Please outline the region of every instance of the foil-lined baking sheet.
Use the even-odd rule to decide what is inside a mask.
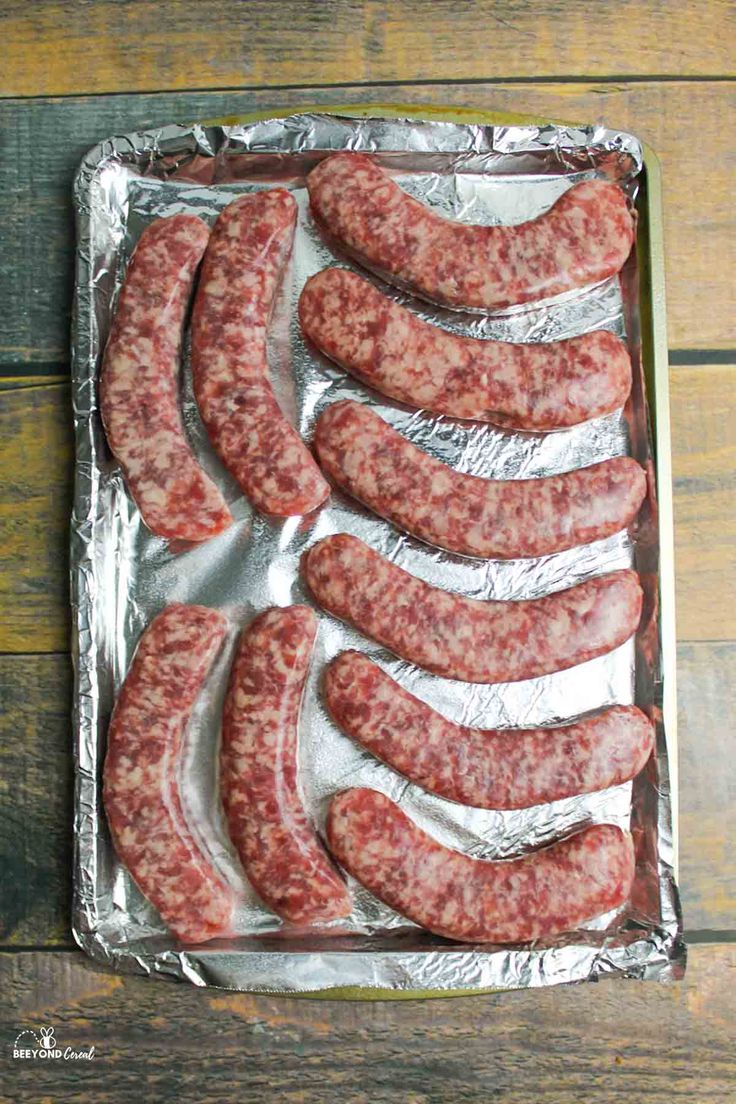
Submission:
[[[657,527],[654,488],[636,531],[551,556],[506,562],[469,559],[443,552],[407,536],[336,491],[316,516],[267,520],[251,508],[210,447],[194,402],[186,348],[182,390],[185,424],[195,452],[229,501],[236,523],[215,540],[194,546],[168,544],[147,532],[108,450],[99,417],[97,381],[101,356],[127,262],[143,227],[158,217],[187,211],[210,222],[238,194],[279,184],[292,190],[300,209],[292,259],[274,313],[268,347],[273,384],[282,407],[309,442],[316,418],[326,405],[348,397],[367,403],[418,446],[461,471],[505,480],[555,474],[629,452],[651,469],[652,454],[640,353],[639,285],[635,256],[618,277],[578,292],[488,316],[437,309],[381,284],[420,316],[459,333],[511,341],[551,341],[603,327],[628,338],[634,366],[634,392],[625,410],[578,427],[545,435],[513,432],[418,412],[371,392],[307,345],[298,327],[296,303],[307,277],[329,264],[354,265],[331,250],[310,216],[304,177],[328,150],[370,150],[409,192],[448,216],[475,223],[514,223],[546,210],[572,181],[599,174],[617,180],[635,203],[643,155],[635,137],[599,127],[493,126],[304,114],[232,126],[176,126],[109,139],[87,154],[75,182],[78,242],[72,377],[78,463],[72,529],[72,587],[76,626],[76,761],[74,935],[86,952],[121,969],[186,978],[195,984],[288,993],[343,989],[450,991],[544,985],[622,974],[640,977],[679,977],[685,962],[674,867],[666,735],[661,722],[662,680],[657,625]],[[349,786],[369,786],[389,794],[419,824],[443,843],[480,858],[504,858],[536,848],[591,822],[632,823],[637,843],[637,876],[630,905],[550,942],[518,947],[457,944],[420,930],[351,881],[356,907],[349,921],[315,934],[289,933],[248,887],[225,831],[216,788],[218,725],[228,665],[237,633],[258,611],[270,606],[313,601],[299,577],[299,558],[317,540],[333,532],[353,533],[418,577],[475,598],[533,598],[633,563],[642,574],[647,610],[638,639],[574,669],[514,684],[470,685],[425,674],[323,613],[300,720],[300,782],[307,810],[321,828],[331,795]],[[234,938],[193,948],[177,945],[113,853],[101,803],[100,777],[109,715],[139,636],[155,614],[170,601],[205,604],[229,614],[231,635],[208,680],[186,737],[187,815],[227,878],[244,890]],[[340,733],[326,714],[319,689],[328,659],[350,647],[361,649],[412,692],[455,721],[484,727],[549,725],[607,705],[634,701],[658,720],[657,756],[633,783],[520,811],[486,811],[453,804],[409,783]]]

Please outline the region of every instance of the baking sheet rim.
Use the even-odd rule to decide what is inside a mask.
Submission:
[[[650,298],[651,313],[649,332],[642,334],[642,359],[653,418],[653,440],[659,514],[661,671],[663,684],[663,715],[669,773],[673,876],[678,879],[678,792],[676,711],[674,549],[668,371],[664,285],[661,178],[658,159],[650,147],[641,142],[646,185],[645,220],[641,209],[637,249],[645,238],[649,283],[640,289],[640,298]],[[330,114],[382,118],[401,118],[493,126],[535,125],[576,126],[581,123],[530,115],[477,109],[470,106],[448,107],[434,104],[360,103],[329,105]],[[357,1000],[394,1000],[451,998],[514,991],[497,988],[391,990],[356,985],[280,994],[268,989],[247,989],[251,994],[280,995],[302,999]],[[243,126],[267,119],[287,118],[294,109],[274,109],[196,121],[198,126]],[[76,942],[94,961],[109,963],[107,955],[100,955],[96,940],[72,928]],[[298,108],[301,114],[324,112],[325,105],[305,105]]]

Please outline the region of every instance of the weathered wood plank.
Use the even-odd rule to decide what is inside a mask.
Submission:
[[[677,614],[679,639],[736,639],[736,519],[733,512],[736,499],[736,366],[701,366],[693,368],[678,367],[670,371],[674,494]]]
[[[680,644],[678,648],[678,714],[680,801],[680,877],[686,930],[716,930],[736,929],[736,764],[733,753],[733,722],[736,715],[736,644],[730,643]]]
[[[70,943],[69,920],[72,850],[72,763],[70,730],[71,676],[69,656],[0,656],[0,866],[3,888],[0,915],[0,944],[15,945]]]
[[[736,226],[732,203],[733,151],[723,144],[723,120],[736,109],[736,83],[655,82],[639,84],[597,84],[410,86],[364,89],[336,88],[249,92],[130,95],[92,99],[0,101],[0,126],[5,148],[0,163],[0,221],[5,233],[0,259],[0,366],[42,365],[66,362],[74,248],[70,182],[84,151],[106,136],[150,126],[268,109],[299,110],[302,106],[388,101],[464,105],[575,121],[598,120],[637,132],[658,153],[664,169],[669,345],[680,348],[728,348],[734,344],[731,320],[736,313],[736,290],[731,276],[736,266]],[[452,4],[458,16],[468,6]],[[130,5],[115,5],[116,9],[129,11]],[[70,56],[57,46],[59,57]]]
[[[5,552],[5,569],[0,585],[0,651],[15,652],[66,650],[69,641],[66,552],[71,474],[71,418],[67,385],[54,384],[0,390],[0,534]],[[692,368],[677,367],[671,371],[672,432],[675,491],[678,637],[682,640],[736,640],[736,526],[732,505],[736,488],[736,369],[731,366],[703,366]]]
[[[67,656],[17,656],[0,658],[0,675],[2,784],[0,800],[0,869],[9,872],[12,890],[0,896],[0,945],[71,945],[68,910],[71,823],[69,686],[71,675]],[[736,712],[736,643],[696,643],[679,645],[678,658],[680,773],[680,867],[686,931],[736,929],[736,764],[730,746],[732,719]]]
[[[663,1104],[676,1100],[726,1104],[733,1099],[736,1057],[732,1043],[736,1006],[736,945],[693,946],[685,980],[677,985],[620,982],[425,1002],[327,1002],[197,990],[189,986],[116,977],[86,963],[81,954],[18,954],[0,959],[6,1039],[11,1042],[22,1028],[54,1027],[57,1047],[96,1048],[92,1061],[6,1061],[8,1098],[16,1102],[138,1102],[142,1093],[157,1101],[267,1100],[269,1104],[385,1104],[398,1100],[411,1104],[449,1104],[496,1099],[515,1104],[574,1104],[615,1104],[632,1100]]]
[[[2,484],[0,491],[0,540],[3,546],[5,567],[0,582],[0,652],[68,650],[69,642],[67,607],[68,554],[68,525],[71,497],[71,415],[68,383],[47,386],[3,390],[0,395],[0,469]]]
[[[732,7],[724,0],[698,0],[686,7],[674,0],[660,0],[644,7],[632,0],[620,4],[607,0],[534,3],[436,0],[430,5],[414,0],[393,4],[386,0],[323,0],[319,3],[219,0],[208,3],[206,18],[193,0],[174,0],[163,6],[154,2],[35,2],[5,2],[4,61],[0,95],[43,95],[301,84],[338,84],[346,82],[449,80],[662,74],[680,76],[730,74],[735,70],[731,44],[736,33]]]
[[[72,473],[71,416],[68,385],[64,384],[0,390],[0,540],[3,550],[4,569],[0,578],[0,652],[68,650],[69,644],[69,624],[67,612],[68,557],[67,552]]]

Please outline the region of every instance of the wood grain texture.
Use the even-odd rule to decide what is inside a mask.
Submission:
[[[0,651],[17,652],[67,650],[69,639],[67,567],[67,530],[70,505],[71,463],[71,414],[67,385],[38,385],[0,390],[0,530],[6,555],[6,568],[0,583]],[[732,508],[736,486],[736,366],[701,366],[694,368],[675,367],[671,372],[671,388],[676,542],[678,639],[682,640],[736,640],[736,522]]]
[[[0,869],[9,871],[13,891],[0,896],[0,945],[71,945],[68,906],[68,872],[70,868],[71,792],[69,784],[71,739],[69,705],[71,675],[67,656],[19,656],[0,659],[0,695],[4,716],[1,729],[4,788],[0,792]],[[736,711],[736,643],[682,643],[678,650],[680,777],[680,873],[686,931],[733,929],[736,912],[736,765],[730,746],[731,721]]]
[[[683,77],[734,73],[732,44],[736,29],[733,6],[723,0],[698,0],[686,6],[675,0],[660,0],[644,6],[633,0],[571,0],[563,6],[553,0],[532,3],[525,0],[471,0],[460,5],[453,0],[401,0],[322,0],[318,3],[222,0],[208,2],[205,16],[197,0],[171,0],[163,6],[154,2],[22,2],[5,2],[0,9],[4,14],[4,59],[0,95],[43,95],[301,84],[338,84],[346,82],[408,81],[653,74]]]
[[[644,6],[632,0],[507,0],[464,3],[378,0],[153,2],[149,0],[0,0],[3,37],[0,96],[48,96],[47,100],[0,100],[0,374],[0,519],[6,568],[0,588],[0,651],[66,649],[66,553],[71,444],[67,388],[49,384],[66,367],[73,245],[70,180],[84,150],[110,133],[249,110],[366,100],[450,103],[612,125],[636,131],[663,160],[670,345],[680,349],[733,348],[736,249],[731,191],[735,156],[723,123],[734,111],[736,82],[681,79],[734,76],[735,9],[729,0],[659,0]],[[64,655],[0,656],[0,872],[0,950],[3,1001],[2,1102],[262,1100],[272,1102],[452,1104],[455,1100],[607,1104],[732,1101],[736,1072],[732,1037],[736,1013],[736,945],[694,946],[685,982],[674,987],[623,983],[423,1003],[339,1004],[207,991],[112,975],[75,953],[21,953],[23,944],[69,945],[70,794],[69,665]],[[733,521],[735,368],[706,366],[672,372],[680,637],[679,662],[682,879],[686,929],[733,929],[736,915],[736,767],[729,747],[736,680]],[[93,1062],[14,1063],[8,1048],[19,1029],[54,1026],[60,1046],[97,1047]],[[388,81],[389,87],[349,87],[367,81]],[[16,386],[12,371],[37,374]],[[273,89],[278,84],[333,87]]]
[[[671,83],[654,81],[642,84],[600,84],[401,86],[355,90],[342,88],[276,91],[118,96],[99,99],[0,101],[0,127],[4,148],[0,163],[0,221],[5,233],[0,259],[0,368],[62,366],[67,359],[74,248],[71,184],[78,163],[87,148],[111,134],[171,123],[265,109],[297,110],[310,104],[342,104],[357,100],[466,105],[571,121],[597,121],[634,131],[654,148],[663,163],[669,342],[675,348],[731,348],[734,344],[732,320],[736,313],[736,222],[733,218],[732,181],[736,165],[734,146],[726,141],[723,120],[736,111],[736,83]]]
[[[677,594],[678,634],[680,639],[732,640],[736,638],[736,400],[736,366],[677,368],[671,371],[671,394]]]
[[[4,569],[0,577],[0,652],[69,650],[68,585],[68,526],[71,504],[72,461],[71,414],[68,383],[0,390],[0,541],[3,551]]]
[[[683,891],[684,924],[687,929],[727,930],[736,928],[736,761],[733,754],[733,722],[736,715],[736,643],[683,644],[678,647],[678,713],[680,800],[680,880]]]
[[[111,975],[87,964],[79,954],[20,954],[0,959],[0,977],[5,996],[3,1037],[10,1045],[21,1027],[54,1026],[58,1047],[95,1048],[95,1058],[82,1062],[6,1062],[7,1097],[15,1102],[138,1102],[141,1098],[161,1101],[265,1100],[269,1104],[384,1104],[448,1104],[502,1100],[514,1104],[614,1104],[645,1100],[649,1104],[672,1104],[673,1099],[709,1104],[732,1102],[736,1065],[732,1028],[736,1015],[736,945],[693,946],[685,981],[672,986],[626,981],[455,999],[412,1002],[341,1003],[228,993]]]
[[[72,766],[70,720],[71,702],[71,667],[68,656],[0,656],[0,865],[3,887],[0,911],[0,944],[7,946],[40,943],[44,945],[70,942],[69,921],[72,851]]]

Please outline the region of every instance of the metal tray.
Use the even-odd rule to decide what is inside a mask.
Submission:
[[[77,475],[72,529],[72,599],[75,617],[75,748],[76,768],[74,936],[91,957],[127,971],[186,978],[197,985],[347,998],[447,995],[574,981],[614,974],[643,977],[678,977],[685,967],[676,881],[676,742],[674,590],[668,391],[659,168],[653,153],[626,134],[477,111],[394,105],[351,105],[324,115],[307,107],[295,118],[262,113],[110,139],[87,154],[75,183],[79,242],[73,336],[73,387],[77,444]],[[494,595],[514,597],[562,587],[590,574],[635,561],[645,583],[650,613],[633,652],[605,668],[609,698],[624,684],[657,720],[657,757],[634,785],[479,825],[475,810],[461,824],[431,798],[410,808],[448,842],[490,856],[518,852],[520,843],[541,843],[587,817],[625,821],[631,804],[640,857],[632,909],[586,931],[530,948],[471,947],[428,936],[368,898],[359,896],[358,919],[350,936],[288,937],[257,901],[245,917],[240,939],[184,950],[165,933],[114,858],[101,809],[99,784],[107,715],[141,629],[166,600],[189,600],[224,606],[239,625],[261,606],[303,599],[290,562],[278,586],[227,589],[233,551],[193,563],[144,533],[106,449],[97,410],[96,374],[125,257],[146,218],[186,207],[210,217],[234,194],[270,180],[293,182],[294,166],[313,149],[357,147],[402,152],[402,169],[420,173],[445,168],[457,141],[465,159],[502,151],[502,171],[523,159],[551,183],[554,168],[581,172],[598,156],[642,158],[640,172],[631,186],[638,214],[636,262],[628,263],[621,285],[551,308],[544,325],[547,338],[607,323],[628,333],[635,373],[631,418],[608,420],[602,430],[557,437],[556,459],[536,459],[536,475],[549,463],[572,467],[628,448],[652,470],[656,491],[634,547],[621,539],[588,559],[562,553],[530,583],[503,569],[493,576]],[[288,407],[296,395],[301,430],[309,432],[330,376],[329,397],[366,397],[365,390],[326,367],[316,370],[293,332],[293,298],[306,274],[333,259],[318,242],[297,239],[293,285],[276,317],[276,391]],[[338,503],[334,521],[318,532],[271,531],[241,504],[234,509],[254,572],[280,562],[279,548],[296,549],[338,527],[363,535],[364,512]],[[334,784],[323,745],[332,738],[317,704],[306,705],[303,726],[312,815],[319,821]],[[235,502],[239,497],[211,454],[184,377],[185,420],[197,450]],[[453,431],[432,419],[422,430],[421,444],[448,460],[457,455]],[[482,324],[485,336],[525,339],[526,314],[513,310]],[[197,718],[205,730],[214,726],[226,655],[211,679]],[[348,756],[342,766],[396,796],[382,766]],[[231,127],[241,156],[212,187],[213,165]],[[451,556],[439,556],[423,577],[449,578],[460,591],[467,579]],[[504,452],[501,432],[476,474],[496,474],[499,454],[513,464],[531,456]],[[357,639],[326,627],[318,644],[318,661]],[[374,397],[368,399],[406,432],[415,420]],[[137,165],[134,201],[116,170],[122,165]],[[207,774],[212,739],[190,750]],[[404,567],[420,563],[423,554],[406,541]],[[212,848],[228,863],[221,828]],[[204,789],[192,799],[211,805],[215,791]],[[463,321],[443,315],[442,323],[462,329]],[[316,673],[306,693],[316,701]],[[552,706],[541,722],[558,719]]]

